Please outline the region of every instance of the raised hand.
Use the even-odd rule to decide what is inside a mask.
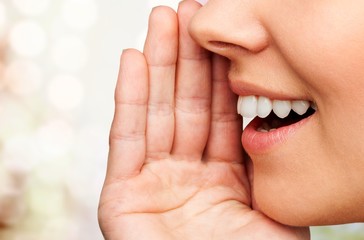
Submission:
[[[181,3],[177,15],[171,8],[159,7],[153,10],[150,17],[148,34],[143,53],[130,49],[123,52],[120,65],[120,72],[115,94],[115,114],[110,135],[110,148],[107,175],[99,204],[99,220],[102,231],[106,239],[228,239],[308,239],[310,234],[304,229],[292,228],[278,224],[257,211],[251,209],[250,187],[245,168],[240,140],[241,130],[241,119],[236,113],[236,97],[229,89],[227,78],[228,62],[221,57],[211,54],[197,45],[190,37],[187,30],[189,19],[201,6],[193,0],[186,0]]]

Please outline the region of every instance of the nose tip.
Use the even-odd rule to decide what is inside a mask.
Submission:
[[[228,3],[222,0],[210,0],[208,4],[200,9],[190,22],[189,29],[190,34],[200,45],[209,50],[228,57],[237,49],[243,49],[250,52],[255,53],[262,51],[269,45],[269,35],[263,24],[258,20],[259,18],[254,13],[251,6],[239,4],[233,0]],[[251,3],[253,1],[243,1]]]

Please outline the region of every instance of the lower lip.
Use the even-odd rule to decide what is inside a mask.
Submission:
[[[245,150],[250,154],[263,154],[269,151],[274,147],[287,141],[296,131],[307,123],[316,114],[314,114],[300,121],[290,125],[278,128],[276,130],[269,132],[261,132],[257,131],[258,127],[261,126],[263,119],[257,118],[250,122],[244,130],[242,136],[242,143]]]

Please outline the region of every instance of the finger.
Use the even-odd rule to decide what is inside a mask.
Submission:
[[[193,159],[200,159],[206,144],[209,128],[211,97],[211,85],[210,60],[208,52],[195,43],[188,33],[187,27],[190,19],[201,6],[201,5],[192,0],[186,0],[181,2],[178,9],[179,27],[179,50],[177,70],[175,113],[176,120],[175,135],[173,150],[173,154],[190,157],[196,157]]]
[[[241,163],[243,154],[241,141],[242,125],[241,117],[239,117],[236,111],[237,97],[229,88],[228,78],[227,74],[229,66],[228,60],[215,54],[213,55],[212,68],[212,77],[213,81],[212,90],[212,103],[211,126],[210,133],[205,152],[205,159],[208,161],[213,161],[236,162]]]
[[[147,134],[147,157],[148,161],[162,159],[168,157],[172,148],[174,132],[174,95],[175,75],[177,58],[178,44],[178,25],[176,13],[171,9],[167,7],[158,7],[152,10],[149,22],[149,28],[144,51],[148,65],[149,73],[149,90]]]
[[[145,142],[146,120],[148,92],[148,77],[147,64],[142,53],[135,50],[125,50],[122,55],[120,65],[120,71],[115,92],[115,113],[110,134],[110,145],[108,166],[107,175],[107,180],[120,179],[128,178],[138,174],[144,162],[145,156]]]

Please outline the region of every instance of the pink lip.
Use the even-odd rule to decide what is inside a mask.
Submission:
[[[286,142],[289,138],[291,136],[301,127],[307,123],[316,114],[314,114],[296,123],[287,126],[281,127],[273,131],[269,132],[260,132],[256,130],[262,123],[263,119],[257,118],[250,122],[244,130],[242,136],[242,143],[245,150],[250,154],[263,154],[279,144]]]

